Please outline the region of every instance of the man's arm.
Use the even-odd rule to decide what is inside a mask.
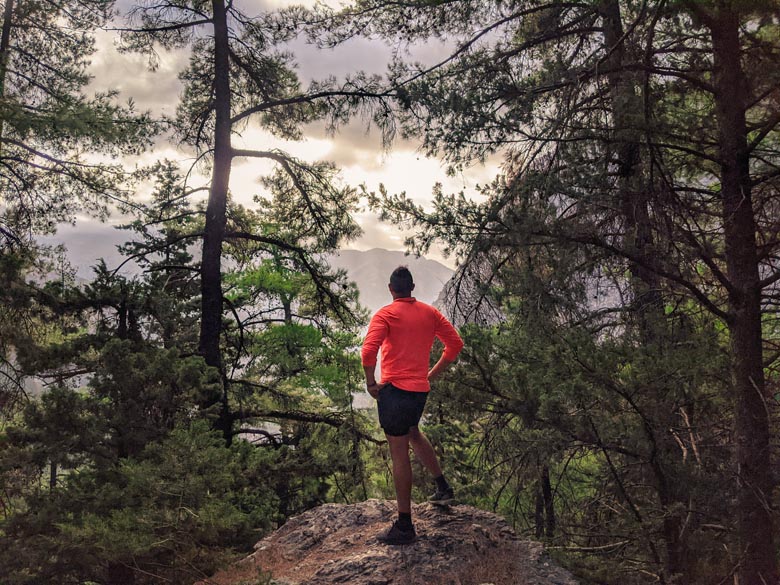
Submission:
[[[431,369],[428,373],[428,378],[429,382],[433,381],[441,375],[455,360],[447,360],[443,354],[435,365]]]
[[[387,325],[383,317],[378,313],[374,315],[371,321],[362,347],[361,358],[366,380],[367,391],[374,399],[378,398],[379,386],[376,381],[375,372],[378,351],[387,335]]]
[[[461,337],[453,326],[442,314],[437,311],[437,322],[435,334],[442,342],[445,346],[441,357],[428,373],[428,380],[432,381],[439,377],[450,365],[456,361],[458,355],[462,349],[464,344]]]
[[[363,365],[365,374],[367,391],[373,398],[377,399],[378,397],[380,387],[377,383],[375,377],[375,365],[367,366]]]

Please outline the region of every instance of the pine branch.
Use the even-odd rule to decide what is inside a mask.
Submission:
[[[212,23],[212,18],[193,21],[177,23],[163,26],[135,28],[106,28],[105,30],[112,32],[119,32],[143,34],[147,33],[170,32]]]
[[[285,420],[316,424],[325,424],[339,429],[345,425],[349,425],[351,421],[346,415],[321,413],[291,410],[287,411],[277,410],[269,410],[265,411],[245,411],[232,414],[233,421],[253,419],[257,418],[262,419],[270,419]],[[354,427],[350,427],[350,431],[362,439],[378,445],[384,444],[386,441],[378,440],[360,431]]]
[[[232,117],[231,123],[234,124],[254,114],[263,112],[280,107],[299,104],[309,103],[328,98],[337,97],[370,98],[377,99],[397,97],[397,93],[395,89],[382,92],[376,92],[361,90],[347,90],[342,89],[338,90],[323,91],[309,94],[302,94],[280,99],[267,101],[247,109]]]

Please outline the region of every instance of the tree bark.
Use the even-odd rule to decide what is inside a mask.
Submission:
[[[13,16],[15,7],[15,0],[7,0],[4,7],[2,31],[0,33],[0,97],[5,96],[5,85],[6,73],[10,56],[10,42]]]
[[[551,539],[554,535],[556,526],[556,520],[554,507],[553,494],[549,473],[549,468],[546,464],[542,469],[541,482],[541,491],[544,503],[545,523],[545,536]]]
[[[7,0],[4,7],[2,31],[0,33],[0,97],[5,95],[4,87],[7,67],[10,55],[9,54],[10,42],[13,14],[15,6],[14,0]]]
[[[10,49],[10,41],[13,15],[15,6],[14,0],[6,0],[4,8],[2,30],[0,33],[0,98],[6,97],[5,86],[8,64],[10,57],[9,51]],[[2,151],[2,141],[4,124],[2,119],[0,119],[0,151]]]
[[[544,499],[541,485],[537,486],[535,504],[534,522],[535,528],[535,537],[538,539],[542,538],[544,534]]]
[[[615,145],[615,162],[617,169],[617,198],[624,225],[623,247],[631,256],[640,259],[629,264],[631,290],[633,294],[633,328],[639,340],[646,348],[654,347],[663,352],[666,325],[659,276],[653,269],[655,250],[651,215],[652,187],[647,180],[642,161],[643,104],[638,80],[626,67],[627,61],[624,30],[619,2],[615,0],[605,0],[601,6],[604,29],[604,43],[607,54],[608,80],[613,121],[613,138]],[[657,497],[664,512],[662,531],[666,553],[662,582],[673,579],[681,584],[685,582],[685,544],[680,537],[682,518],[674,504],[687,501],[687,495],[672,490],[666,462],[673,451],[673,438],[667,433],[654,431],[670,427],[665,421],[674,412],[675,406],[661,398],[647,395],[646,400],[655,401],[646,408],[654,414],[654,422],[642,421],[647,441],[649,468],[654,477]]]
[[[655,251],[650,211],[652,193],[644,172],[642,161],[643,102],[639,92],[640,87],[635,75],[625,67],[627,59],[620,6],[618,0],[605,0],[601,7],[604,35],[604,48],[609,56],[606,60],[613,122],[613,136],[615,155],[613,162],[617,168],[617,197],[624,224],[623,248],[632,255],[642,260],[637,262],[630,262],[631,286],[634,296],[634,311],[638,319],[637,328],[644,341],[653,341],[656,337],[655,331],[663,317],[660,278],[652,268]]]
[[[738,500],[737,507],[741,562],[737,572],[741,585],[764,585],[778,582],[777,566],[774,547],[771,491],[769,413],[762,359],[761,296],[757,250],[755,216],[752,201],[746,121],[748,86],[740,58],[740,18],[734,7],[722,2],[717,13],[707,25],[711,28],[715,70],[715,107],[719,133],[721,199],[727,273],[734,290],[729,294],[732,377],[736,399],[736,452],[738,476]]]
[[[231,97],[229,67],[229,41],[226,6],[223,0],[212,0],[214,35],[214,89],[215,125],[213,167],[204,231],[201,270],[201,324],[199,342],[199,351],[208,366],[223,370],[220,343],[222,322],[221,254],[225,234],[227,201],[232,159],[231,134]],[[228,411],[227,386],[223,377],[223,387],[219,417],[214,426],[222,432],[227,443],[232,441],[231,422]]]

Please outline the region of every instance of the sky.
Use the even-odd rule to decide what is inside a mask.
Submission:
[[[464,192],[469,196],[477,196],[476,187],[492,180],[499,171],[498,159],[475,166],[455,176],[448,176],[439,161],[422,156],[415,142],[398,140],[388,149],[383,148],[378,130],[365,127],[367,121],[356,119],[333,136],[327,135],[321,123],[306,128],[304,141],[295,143],[285,142],[270,135],[256,126],[249,126],[240,137],[234,137],[234,146],[261,150],[280,148],[306,161],[328,160],[340,167],[342,180],[352,186],[365,185],[369,191],[376,191],[383,183],[390,193],[405,192],[419,204],[429,205],[435,183],[442,183],[446,192]],[[118,90],[120,100],[132,99],[139,110],[149,110],[155,114],[173,114],[182,88],[177,75],[186,66],[189,54],[186,50],[159,52],[158,68],[150,70],[146,56],[118,52],[115,46],[116,32],[99,31],[96,40],[97,52],[92,58],[90,91]],[[298,73],[304,87],[319,76],[334,75],[339,78],[356,71],[383,74],[392,49],[377,40],[355,39],[334,50],[320,50],[300,40],[289,45],[298,62]],[[75,225],[61,225],[56,236],[45,238],[48,243],[66,243],[72,261],[82,276],[89,275],[88,266],[101,256],[111,260],[119,258],[113,246],[123,240],[124,234],[113,229],[113,225],[127,221],[115,212],[106,224],[87,217],[78,217]],[[365,210],[354,216],[365,232],[362,236],[344,246],[349,249],[365,250],[378,247],[390,250],[403,250],[404,233],[394,226],[379,221],[375,213]],[[258,178],[270,170],[269,162],[236,160],[232,169],[230,189],[236,201],[251,206],[253,195],[264,193]],[[190,156],[162,138],[154,148],[136,159],[125,161],[131,164],[148,164],[166,157],[180,162],[185,169],[189,166]],[[443,43],[434,42],[411,48],[410,56],[417,61],[433,64],[447,54],[448,48]],[[312,2],[293,2],[286,0],[242,0],[247,13]],[[437,248],[427,256],[454,268],[454,259],[443,257]],[[131,0],[121,0],[117,7],[121,10],[132,4]]]

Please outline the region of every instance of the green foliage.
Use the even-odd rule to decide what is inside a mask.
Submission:
[[[106,215],[107,201],[126,204],[128,176],[118,160],[120,156],[139,153],[159,129],[148,114],[136,114],[132,102],[121,106],[114,91],[86,95],[84,90],[90,81],[87,69],[95,47],[93,32],[108,22],[113,2],[102,0],[59,3],[55,6],[36,0],[17,0],[8,4],[10,17],[3,22],[3,33],[9,42],[0,52],[0,94],[3,98],[0,113],[2,132],[0,159],[5,170],[0,179],[0,187],[5,204],[0,221],[1,235],[17,242],[35,232],[50,232],[57,222],[71,220],[77,211]],[[88,155],[97,152],[114,160],[109,164],[92,164]]]
[[[145,272],[129,278],[99,262],[93,280],[82,287],[66,276],[41,283],[25,282],[31,261],[15,255],[3,255],[9,285],[3,291],[9,309],[30,316],[40,333],[4,338],[22,375],[37,376],[53,383],[27,405],[3,432],[0,454],[2,500],[0,565],[11,584],[101,582],[134,578],[134,583],[190,582],[208,575],[239,551],[246,551],[267,530],[290,516],[327,501],[354,501],[367,495],[361,439],[375,432],[364,417],[350,408],[359,377],[356,328],[365,315],[356,306],[357,292],[342,272],[330,273],[326,264],[312,255],[324,242],[303,232],[308,251],[284,244],[277,226],[296,227],[291,221],[275,221],[273,205],[264,215],[231,205],[231,229],[269,234],[268,241],[255,244],[239,241],[225,245],[231,271],[226,281],[226,303],[232,309],[225,321],[224,350],[233,365],[229,375],[207,367],[197,353],[198,271],[189,249],[202,228],[202,211],[188,202],[181,177],[171,162],[162,162],[148,172],[157,181],[152,201],[127,228],[132,237],[120,250]],[[208,430],[222,410],[226,387],[234,429],[231,446]],[[12,312],[5,323],[11,331]],[[293,230],[283,236],[297,238]]]
[[[723,441],[730,403],[727,383],[728,362],[711,319],[704,319],[684,334],[678,330],[673,352],[665,345],[632,346],[616,339],[596,341],[588,331],[554,324],[533,311],[523,317],[513,312],[513,320],[490,328],[470,326],[462,331],[467,346],[459,363],[430,397],[426,430],[434,443],[440,444],[444,468],[460,483],[459,496],[471,503],[503,513],[523,533],[533,537],[540,534],[538,501],[543,469],[547,467],[553,490],[557,531],[549,536],[554,549],[577,549],[587,554],[568,556],[568,562],[592,580],[619,573],[624,582],[636,582],[628,560],[647,547],[663,548],[663,518],[676,513],[688,514],[690,510],[706,510],[711,522],[729,523],[729,503],[734,494],[719,479],[729,470],[728,444]],[[717,542],[701,540],[693,523],[697,550],[709,560],[711,572],[718,558]],[[659,489],[667,489],[662,497],[672,498],[672,490],[683,490],[688,506],[676,512],[657,497]],[[587,553],[601,547],[610,555],[595,562]],[[691,316],[675,314],[673,318],[688,322]],[[722,557],[716,566],[725,571]]]
[[[122,36],[128,51],[189,46],[192,53],[173,127],[179,139],[216,167],[217,108],[227,113],[230,134],[252,119],[277,137],[299,140],[305,124],[323,120],[333,129],[363,109],[390,138],[397,122],[404,136],[422,139],[424,152],[441,156],[452,172],[496,154],[506,155],[505,174],[480,189],[481,203],[436,188],[431,210],[404,195],[368,194],[383,217],[411,227],[410,246],[420,252],[439,242],[460,259],[457,307],[467,319],[464,356],[431,396],[426,428],[463,500],[505,514],[523,534],[542,539],[585,579],[603,583],[718,583],[740,566],[746,536],[732,509],[745,492],[735,481],[733,421],[742,420],[733,396],[731,362],[738,358],[733,332],[744,283],[734,282],[730,214],[725,212],[723,103],[722,65],[714,56],[715,25],[723,20],[723,3],[567,3],[360,0],[341,12],[298,7],[250,19],[230,2],[217,16],[206,1],[136,5],[130,18],[139,28]],[[1,251],[0,348],[4,418],[0,442],[0,565],[9,584],[171,580],[193,582],[287,516],[325,502],[394,494],[385,452],[372,441],[377,428],[350,405],[359,384],[358,329],[365,319],[344,272],[332,272],[321,257],[360,232],[352,217],[360,200],[329,162],[305,163],[280,151],[231,150],[221,156],[259,157],[275,164],[253,209],[236,206],[221,192],[227,223],[220,237],[224,307],[214,336],[220,368],[206,368],[199,354],[200,269],[190,253],[208,223],[172,162],[163,161],[142,175],[157,182],[152,201],[128,227],[135,239],[121,248],[145,273],[125,278],[100,263],[89,286],[75,288],[64,267],[44,286],[25,280],[39,260],[30,250]],[[8,53],[2,57],[2,157],[7,205],[0,232],[10,242],[16,230],[43,229],[73,213],[76,200],[100,213],[100,196],[123,196],[116,166],[82,165],[90,149],[114,156],[138,151],[155,127],[117,104],[115,93],[83,97],[92,30],[105,22],[111,4],[97,1],[50,8],[32,0],[16,4]],[[776,200],[777,184],[777,14],[759,2],[732,5],[746,82],[742,193],[754,208],[758,282],[749,296],[761,306],[766,379],[777,382]],[[439,37],[458,49],[437,67],[396,61],[390,68],[390,90],[367,74],[300,85],[287,44],[303,31],[325,47],[360,34],[382,36],[400,44]],[[217,33],[201,33],[221,16],[227,17],[228,96],[216,97]],[[21,408],[25,375],[50,383],[44,393]],[[219,437],[208,428],[218,419]]]
[[[354,326],[362,314],[356,309],[343,324],[336,309],[347,298],[323,299],[310,276],[295,269],[297,258],[236,245],[230,249],[236,264],[227,295],[241,320],[226,329],[226,351],[236,359],[230,397],[238,425],[231,447],[207,429],[218,413],[225,381],[195,354],[194,322],[198,289],[187,247],[188,235],[198,228],[198,215],[180,196],[178,176],[169,164],[158,167],[158,191],[145,216],[127,227],[138,237],[122,249],[148,271],[141,276],[127,279],[99,263],[93,281],[81,288],[64,278],[40,286],[24,282],[25,261],[6,255],[9,287],[3,291],[11,306],[32,316],[46,335],[7,337],[16,354],[16,364],[25,374],[43,376],[56,382],[26,406],[3,432],[0,453],[2,501],[0,565],[10,584],[98,582],[132,576],[137,584],[167,579],[188,583],[210,574],[239,551],[247,551],[264,532],[290,516],[326,501],[352,501],[367,496],[360,439],[374,432],[363,416],[351,411],[351,395],[359,372]],[[330,277],[354,300],[357,294],[340,273]],[[237,209],[237,221],[250,221],[250,216]]]
[[[136,457],[121,459],[114,467],[102,469],[86,466],[65,476],[60,485],[49,493],[29,498],[29,512],[14,516],[6,523],[3,565],[10,569],[6,577],[9,583],[57,582],[66,583],[84,579],[102,581],[112,565],[132,566],[139,570],[136,583],[155,583],[160,579],[191,580],[218,567],[231,552],[226,542],[246,548],[257,536],[257,530],[268,529],[275,520],[274,494],[265,481],[263,453],[242,443],[230,449],[201,421],[175,429],[159,442],[150,442]],[[49,527],[41,534],[42,522]],[[48,544],[41,548],[42,535]]]
[[[359,16],[346,9],[332,37],[360,30],[402,42],[442,37],[458,48],[437,67],[398,60],[390,74],[403,89],[397,109],[404,134],[421,138],[425,152],[440,156],[453,171],[495,154],[504,156],[503,176],[480,188],[481,203],[435,189],[432,208],[423,208],[404,193],[368,195],[383,217],[408,228],[408,247],[423,254],[434,242],[458,257],[461,267],[451,288],[453,313],[483,326],[466,330],[466,354],[441,398],[444,412],[456,411],[456,421],[444,422],[443,436],[473,438],[448,464],[459,470],[467,453],[473,501],[500,508],[529,533],[553,533],[553,544],[585,578],[606,583],[677,582],[706,583],[729,579],[747,546],[762,552],[736,569],[742,580],[760,580],[746,565],[773,566],[775,554],[767,546],[773,520],[765,503],[772,483],[766,462],[733,467],[734,456],[769,452],[765,425],[775,419],[758,371],[776,373],[777,266],[774,224],[778,163],[776,110],[768,98],[777,82],[776,10],[752,4],[599,2],[586,4],[458,1],[435,7],[426,2],[394,4],[371,0],[359,3]],[[763,351],[752,352],[750,381],[739,375],[748,351],[738,345],[746,314],[762,314]],[[755,489],[736,486],[733,478],[756,468]],[[743,99],[723,98],[734,85],[745,91]],[[726,179],[739,166],[741,188]],[[727,30],[734,47],[718,48]],[[741,232],[736,226],[735,208],[744,214]],[[761,517],[762,537],[758,538],[753,519]],[[740,270],[749,265],[755,275],[744,279]],[[545,471],[553,492],[545,495]],[[754,322],[750,339],[760,343]],[[741,56],[726,65],[724,54]]]

